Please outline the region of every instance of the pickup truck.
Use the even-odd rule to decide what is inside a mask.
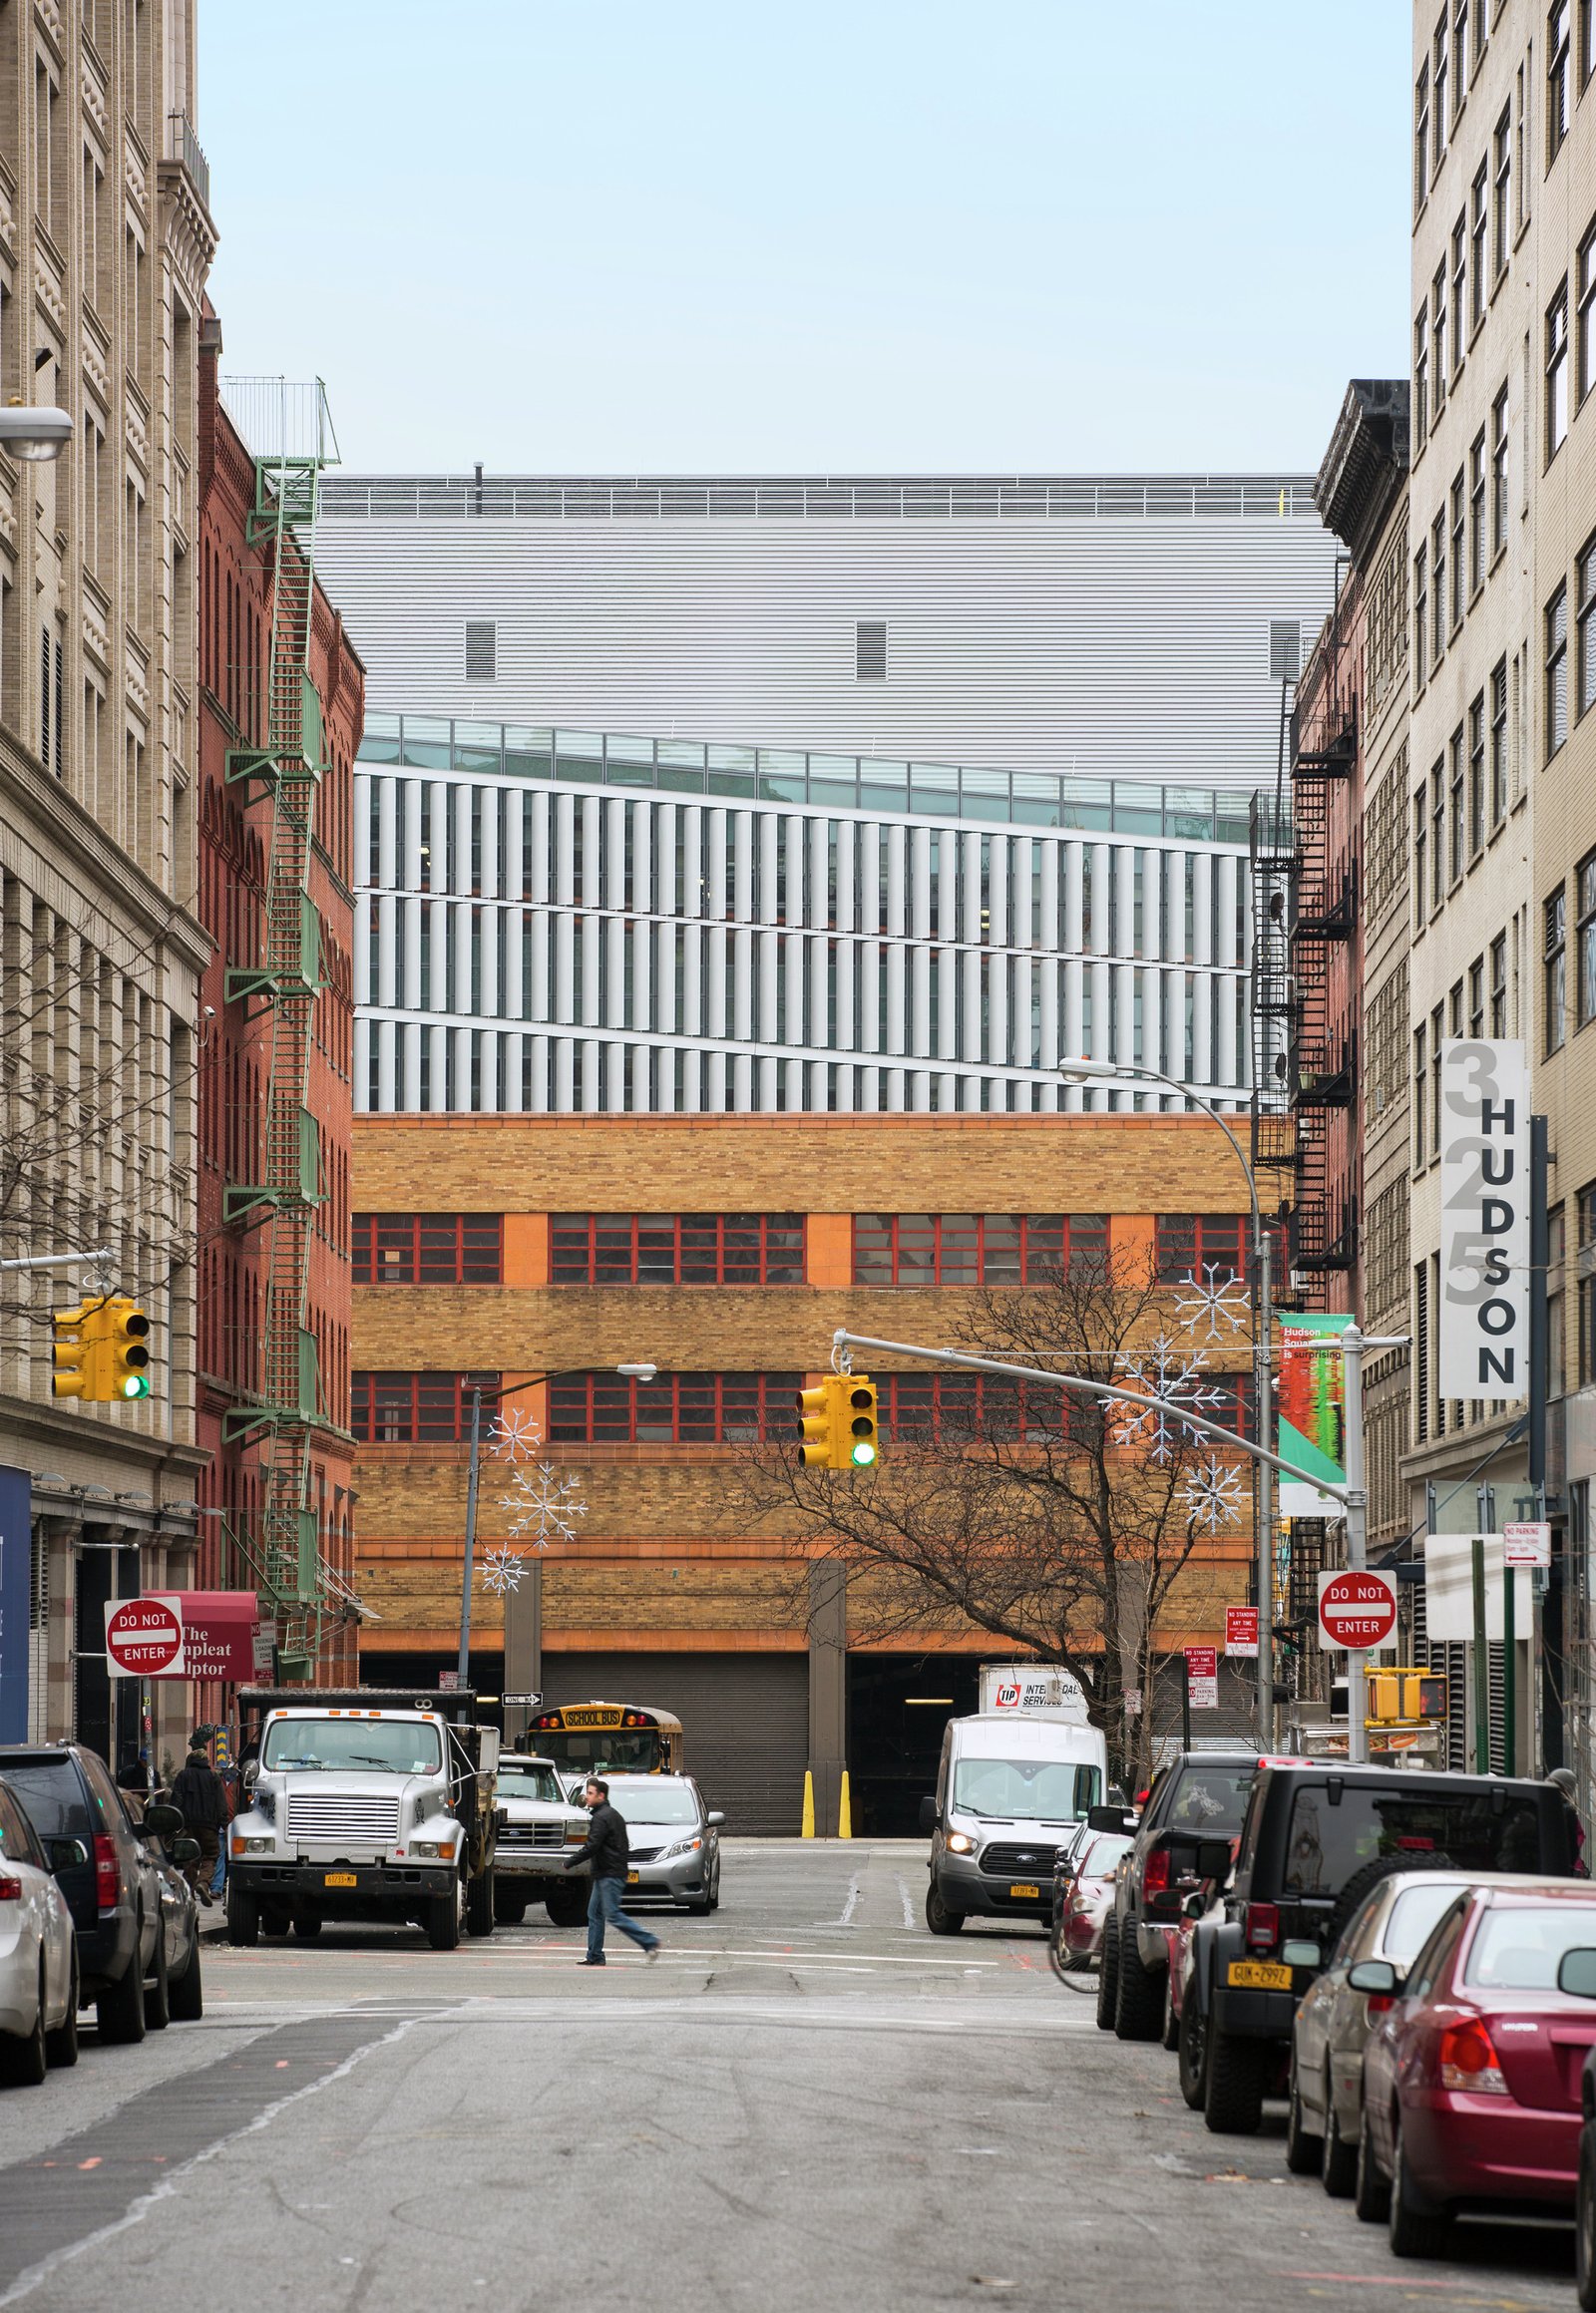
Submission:
[[[243,1729],[258,1721],[258,1752],[245,1771],[246,1805],[228,1826],[227,1933],[233,1945],[252,1946],[260,1933],[314,1938],[328,1919],[414,1922],[436,1950],[454,1949],[463,1935],[488,1936],[495,1926],[498,1730],[474,1725],[475,1695],[462,1689],[433,1698],[395,1689],[244,1689],[238,1698]]]
[[[572,1928],[586,1920],[592,1884],[586,1870],[568,1875],[566,1857],[586,1842],[591,1824],[586,1809],[567,1798],[556,1762],[544,1756],[503,1753],[498,1766],[498,1798],[501,1818],[496,1870],[496,1916],[501,1924],[520,1924],[531,1902],[543,1901],[553,1925]]]

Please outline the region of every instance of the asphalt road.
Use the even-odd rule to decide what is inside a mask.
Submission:
[[[923,1845],[728,1842],[719,1913],[657,1920],[668,1949],[652,1968],[622,1943],[603,1974],[576,1969],[582,1937],[537,1922],[440,1956],[413,1934],[350,1931],[242,1954],[206,1945],[206,2017],[130,2049],[100,2048],[90,2028],[79,2068],[0,2099],[0,2303],[43,2313],[451,2313],[484,2305],[517,2313],[637,2313],[638,2307],[840,2313],[989,2304],[1237,2313],[1296,2305],[1574,2309],[1567,2236],[1469,2226],[1446,2265],[1396,2265],[1378,2232],[1284,2167],[1282,2112],[1257,2139],[1211,2137],[1178,2099],[1172,2057],[1096,2033],[1090,2002],[1053,1982],[1039,1934],[971,1927],[955,1941],[925,1931]]]

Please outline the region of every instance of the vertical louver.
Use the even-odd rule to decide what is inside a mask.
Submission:
[[[469,681],[494,681],[497,673],[497,621],[485,619],[467,619],[464,625],[465,678]]]

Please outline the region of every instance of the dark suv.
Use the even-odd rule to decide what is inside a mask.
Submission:
[[[1567,1809],[1555,1785],[1527,1780],[1323,1762],[1270,1767],[1257,1774],[1246,1813],[1232,1887],[1194,1929],[1190,1975],[1182,2001],[1183,2069],[1190,2062],[1210,2130],[1250,2132],[1258,2127],[1264,2096],[1283,2092],[1295,2011],[1349,1919],[1376,1883],[1393,1872],[1426,1868],[1562,1876],[1573,1868]]]
[[[1168,1931],[1179,1921],[1183,1900],[1203,1880],[1228,1873],[1231,1841],[1239,1834],[1251,1786],[1261,1762],[1257,1752],[1237,1749],[1179,1752],[1154,1780],[1136,1826],[1133,1844],[1117,1871],[1113,1908],[1104,1927],[1098,1990],[1097,2023],[1124,2040],[1157,2040],[1164,2031],[1167,2005]]]
[[[134,1823],[104,1761],[87,1745],[65,1743],[0,1747],[0,1774],[15,1788],[45,1845],[58,1838],[81,1840],[89,1860],[62,1867],[54,1873],[70,1908],[76,1931],[82,2004],[95,2004],[101,2039],[111,2042],[138,2042],[149,2028],[166,2026],[171,2009],[163,1912],[163,1867],[145,1834],[182,1833],[183,1817],[174,1807],[152,1807],[143,1826]]]

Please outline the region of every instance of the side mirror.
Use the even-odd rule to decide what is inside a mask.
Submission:
[[[1322,1960],[1322,1950],[1318,1941],[1293,1939],[1285,1941],[1281,1950],[1282,1961],[1290,1968],[1318,1968]]]
[[[1124,1807],[1109,1805],[1098,1805],[1087,1809],[1086,1824],[1090,1830],[1122,1835],[1133,1831],[1135,1827],[1132,1815]]]
[[[147,1805],[143,1818],[143,1828],[146,1833],[165,1838],[184,1833],[185,1817],[178,1807],[165,1803]]]
[[[1186,1897],[1182,1906],[1183,1915],[1187,1920],[1198,1921],[1204,1916],[1208,1907],[1207,1900],[1201,1891],[1195,1891]]]
[[[246,1790],[252,1791],[260,1773],[260,1765],[258,1756],[249,1760],[241,1770],[241,1783]]]
[[[938,1812],[935,1797],[927,1796],[921,1800],[919,1814],[919,1827],[922,1832],[932,1832],[938,1825]]]
[[[174,1862],[180,1865],[188,1864],[199,1859],[200,1852],[200,1843],[192,1837],[185,1836],[174,1839],[171,1845],[171,1855]]]
[[[1356,1963],[1349,1972],[1347,1981],[1351,1989],[1364,1994],[1389,1998],[1396,1996],[1401,1986],[1401,1979],[1393,1963],[1386,1960],[1373,1959]]]
[[[50,1867],[53,1873],[87,1863],[91,1860],[89,1848],[82,1839],[70,1837],[53,1837],[47,1843]]]
[[[706,1824],[710,1827],[718,1827],[724,1824],[726,1818],[724,1812],[719,1810],[711,1810],[706,1817]]]
[[[1585,2000],[1596,2000],[1596,1948],[1578,1947],[1565,1952],[1560,1962],[1556,1981],[1559,1991]]]

